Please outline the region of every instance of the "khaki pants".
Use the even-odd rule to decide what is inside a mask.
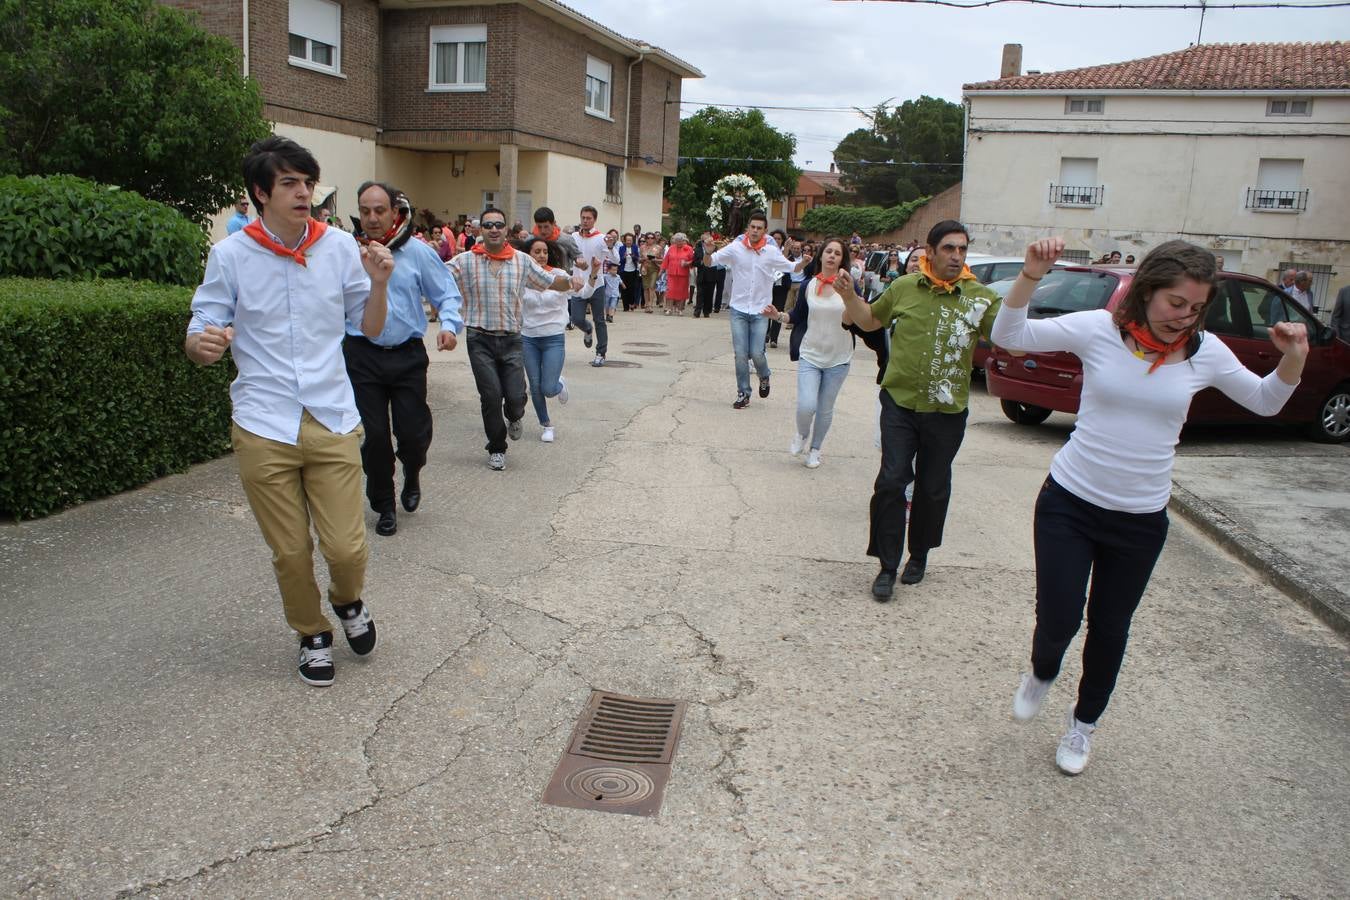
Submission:
[[[288,624],[302,637],[330,631],[332,627],[322,611],[314,573],[311,517],[330,573],[329,601],[338,607],[360,600],[368,556],[362,494],[361,428],[342,436],[332,433],[305,411],[302,416],[298,442],[295,446],[261,437],[233,424],[232,441],[242,483],[264,539],[273,552],[272,560]]]

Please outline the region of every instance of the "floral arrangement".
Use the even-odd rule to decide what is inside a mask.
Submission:
[[[720,233],[727,225],[728,212],[732,209],[738,207],[751,211],[757,209],[767,212],[769,204],[768,198],[760,187],[750,176],[743,174],[731,174],[719,179],[713,186],[711,203],[706,211],[712,231]]]

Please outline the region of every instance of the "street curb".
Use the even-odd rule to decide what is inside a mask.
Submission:
[[[1323,581],[1306,567],[1246,530],[1221,509],[1173,481],[1173,487],[1170,505],[1179,513],[1260,573],[1265,579],[1304,606],[1342,636],[1350,637],[1350,595]]]

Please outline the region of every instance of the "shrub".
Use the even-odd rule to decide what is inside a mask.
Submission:
[[[138,194],[70,176],[0,177],[0,276],[73,279],[86,278],[132,278],[169,284],[194,285],[201,280],[209,241],[204,231],[170,207]]]
[[[219,455],[229,449],[231,362],[198,368],[182,352],[191,296],[189,289],[125,281],[66,282],[0,278],[0,514],[15,519],[38,516],[88,500],[122,491]]]
[[[825,235],[848,235],[856,231],[862,236],[872,236],[899,229],[907,222],[916,210],[931,198],[921,197],[900,205],[887,208],[876,206],[859,207],[835,205],[817,206],[807,211],[800,224],[804,230]]]

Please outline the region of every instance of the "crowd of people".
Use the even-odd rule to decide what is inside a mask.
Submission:
[[[742,233],[728,240],[674,234],[667,249],[657,235],[598,230],[594,207],[582,207],[575,235],[559,227],[550,208],[537,210],[532,231],[511,236],[504,212],[490,206],[475,220],[469,248],[448,256],[413,236],[412,207],[396,187],[372,180],[360,186],[354,235],[311,218],[310,201],[320,170],[313,155],[289,139],[273,137],[254,145],[242,168],[249,195],[262,214],[212,248],[183,346],[190,360],[209,366],[230,349],[239,375],[231,387],[234,449],[246,495],[271,555],[287,622],[300,638],[299,677],[312,686],[334,683],[333,634],[313,571],[311,524],[330,572],[328,599],[354,654],[367,656],[376,646],[376,625],[363,595],[368,552],[361,492],[378,517],[377,534],[396,534],[395,474],[402,463],[401,506],[416,511],[434,424],[427,400],[426,302],[439,320],[436,349],[453,352],[463,338],[479,397],[490,468],[504,470],[509,442],[521,438],[528,396],[547,443],[557,432],[547,401],[567,404],[565,329],[576,328],[604,366],[611,295],[626,309],[680,315],[693,293],[696,316],[717,315],[726,301],[734,354],[735,410],[750,404],[752,362],[760,400],[770,397],[772,325],[791,325],[790,356],[798,365],[795,430],[788,450],[815,468],[859,339],[878,356],[880,464],[869,503],[869,554],[880,564],[870,592],[879,603],[893,599],[896,582],[917,586],[943,540],[956,458],[966,430],[973,347],[983,337],[1013,351],[1071,351],[1083,361],[1082,401],[1077,426],[1054,459],[1034,508],[1036,588],[1029,669],[1014,692],[1011,714],[1020,721],[1036,716],[1060,670],[1063,655],[1087,615],[1082,674],[1055,757],[1064,773],[1080,773],[1122,665],[1130,624],[1163,547],[1174,449],[1193,394],[1212,386],[1261,415],[1277,413],[1298,384],[1309,347],[1303,325],[1281,321],[1270,330],[1282,360],[1264,379],[1244,368],[1225,344],[1204,334],[1205,311],[1217,293],[1219,261],[1203,248],[1172,240],[1146,254],[1120,307],[1028,320],[1030,294],[1065,248],[1058,237],[1034,241],[1006,299],[979,283],[966,264],[970,234],[959,221],[937,223],[922,246],[888,255],[880,293],[871,297],[857,268],[858,236],[801,244],[768,233],[764,213],[751,212]]]

